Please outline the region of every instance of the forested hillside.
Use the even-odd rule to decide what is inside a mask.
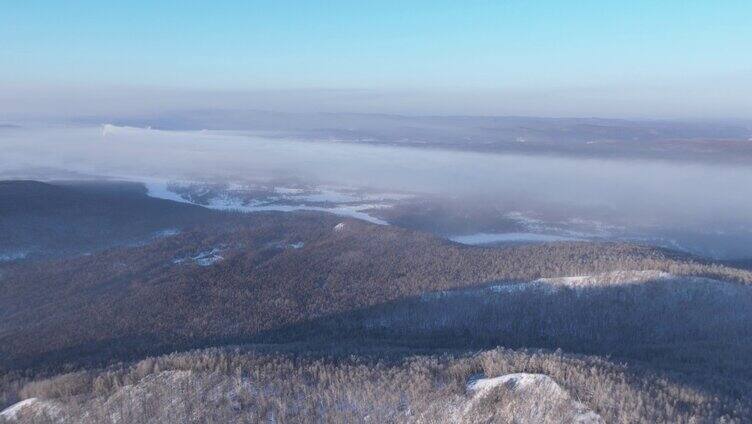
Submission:
[[[26,407],[18,408],[10,422],[39,423],[81,422],[88,423],[126,422],[131,423],[179,422],[184,423],[254,423],[261,422],[318,423],[322,422],[467,423],[487,422],[536,424],[543,422],[615,423],[619,424],[707,422],[744,423],[751,412],[749,398],[725,396],[644,367],[623,365],[601,358],[533,350],[514,351],[502,348],[473,354],[410,351],[391,349],[371,350],[356,356],[332,356],[316,352],[300,355],[272,353],[263,347],[248,346],[187,352],[146,359],[128,366],[115,366],[105,370],[76,372],[34,382],[17,381],[18,388],[10,400],[27,399]],[[503,384],[483,393],[472,390],[473,382],[483,379],[541,376],[547,384]]]
[[[94,252],[106,248],[120,245],[145,243],[166,234],[172,234],[192,225],[209,222],[219,213],[203,208],[147,197],[144,185],[136,183],[91,181],[48,183],[33,181],[0,181],[0,263],[5,255],[7,259],[38,258],[57,258]]]
[[[146,245],[111,249],[100,253],[61,261],[29,262],[5,266],[0,284],[0,358],[5,366],[74,362],[107,358],[129,358],[172,349],[248,340],[267,332],[321,317],[382,304],[432,291],[502,282],[523,282],[542,277],[590,274],[615,270],[659,269],[680,274],[704,274],[749,281],[749,273],[731,268],[694,263],[677,254],[645,247],[617,244],[568,243],[498,249],[473,248],[459,245],[424,234],[313,213],[289,214],[252,214],[245,218],[160,239]]]
[[[443,416],[456,423],[526,417],[522,422],[539,422],[554,416],[585,417],[592,422],[685,422],[743,422],[752,410],[752,370],[747,359],[752,353],[752,274],[739,263],[715,262],[663,249],[620,243],[565,242],[505,247],[471,247],[412,230],[369,223],[318,212],[216,213],[203,208],[147,198],[138,185],[57,185],[21,182],[4,186],[3,218],[7,228],[37,221],[48,224],[49,233],[9,232],[28,242],[37,238],[47,253],[0,263],[0,408],[28,398],[9,413],[25,422],[105,421],[154,422],[156,416],[172,422],[276,419],[280,421],[359,421],[367,418],[397,422],[432,422]],[[66,232],[96,222],[97,230],[68,239]],[[206,347],[215,349],[158,357],[154,356]],[[479,378],[488,390],[465,387]],[[543,410],[536,406],[541,398],[552,399]],[[499,347],[504,349],[478,355],[473,353]]]

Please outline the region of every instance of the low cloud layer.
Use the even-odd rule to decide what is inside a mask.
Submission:
[[[7,128],[0,131],[0,169],[6,177],[30,175],[28,169],[50,168],[113,178],[181,180],[239,181],[285,179],[309,183],[386,190],[399,190],[473,199],[486,205],[516,202],[531,207],[565,208],[569,210],[597,211],[620,217],[623,222],[656,223],[698,226],[709,225],[744,226],[752,215],[752,202],[745,188],[752,187],[752,171],[749,167],[626,160],[579,159],[544,156],[507,155],[293,140],[252,137],[217,131],[176,132],[106,126],[79,128]]]

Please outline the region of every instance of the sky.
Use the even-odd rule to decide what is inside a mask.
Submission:
[[[0,5],[0,115],[72,113],[89,114],[101,111],[126,114],[203,106],[281,110],[383,112],[389,113],[572,116],[726,118],[752,119],[752,3],[747,0],[523,1],[222,1],[204,2],[132,1],[124,2],[11,0]]]

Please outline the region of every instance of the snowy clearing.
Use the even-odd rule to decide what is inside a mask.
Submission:
[[[569,393],[556,382],[548,376],[543,374],[515,373],[492,378],[480,378],[469,382],[467,386],[468,393],[471,397],[464,409],[462,422],[489,422],[485,416],[494,417],[494,411],[481,406],[489,401],[498,402],[497,408],[501,410],[510,410],[498,416],[509,416],[510,412],[517,418],[515,422],[526,423],[549,422],[561,422],[587,424],[597,424],[604,423],[602,418],[583,404],[572,398]],[[496,399],[491,396],[498,391],[504,391],[506,395]]]
[[[27,407],[30,407],[34,404],[38,402],[37,398],[29,398],[16,403],[5,409],[0,413],[0,417],[1,417],[7,420],[16,420],[21,410]]]
[[[61,416],[61,405],[54,401],[46,400],[42,400],[35,397],[32,397],[13,404],[0,412],[0,419],[4,422],[14,422],[21,420],[24,422],[36,422],[41,418],[49,419],[53,422],[64,422]]]
[[[581,241],[581,238],[548,234],[520,232],[510,232],[508,233],[478,233],[467,235],[453,236],[449,238],[452,241],[468,245],[481,245],[508,242],[550,242],[573,241]]]
[[[693,287],[698,288],[718,290],[727,295],[732,296],[739,293],[748,292],[749,288],[732,282],[704,277],[675,275],[667,272],[656,270],[628,270],[589,275],[542,278],[525,282],[510,282],[482,287],[456,290],[448,290],[425,293],[420,296],[421,301],[426,302],[434,301],[454,296],[468,296],[486,299],[489,293],[500,295],[505,295],[530,291],[535,291],[540,294],[551,295],[565,289],[575,290],[578,295],[584,293],[586,288],[610,286],[632,285],[650,282],[681,282],[683,287],[688,289]]]
[[[275,187],[271,192],[279,196],[269,196],[258,199],[242,199],[243,189],[237,187],[233,189],[234,195],[225,191],[211,198],[205,203],[193,202],[170,189],[171,186],[191,185],[187,183],[173,183],[165,181],[148,180],[144,183],[147,189],[147,196],[184,203],[194,204],[217,210],[224,210],[242,212],[249,212],[278,211],[282,212],[305,211],[316,211],[329,213],[340,216],[349,217],[381,225],[388,225],[388,222],[365,212],[374,209],[390,208],[392,204],[380,202],[374,203],[375,200],[390,200],[405,195],[393,194],[364,194],[358,195],[345,192],[339,192],[332,189],[322,189],[315,192],[305,192],[304,190],[286,187]],[[201,195],[207,192],[195,193]]]
[[[0,253],[0,262],[6,262],[18,260],[26,258],[28,254],[27,252],[22,252],[18,251],[20,252],[4,252]]]
[[[205,267],[213,265],[225,259],[220,254],[224,249],[221,247],[216,247],[209,250],[204,251],[200,252],[193,256],[173,259],[173,264],[180,264],[184,263],[188,261],[192,261],[198,265]]]

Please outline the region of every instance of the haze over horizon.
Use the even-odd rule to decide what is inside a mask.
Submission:
[[[630,2],[480,2],[379,2],[375,4],[344,2],[250,2],[226,1],[209,5],[182,5],[138,1],[115,6],[89,1],[59,3],[40,1],[4,5],[0,21],[0,64],[0,121],[30,118],[62,118],[92,115],[126,116],[189,109],[253,109],[293,112],[349,112],[421,115],[519,115],[526,116],[752,120],[752,55],[739,55],[752,41],[752,5],[744,1],[728,1],[721,8],[711,2],[643,1]]]

